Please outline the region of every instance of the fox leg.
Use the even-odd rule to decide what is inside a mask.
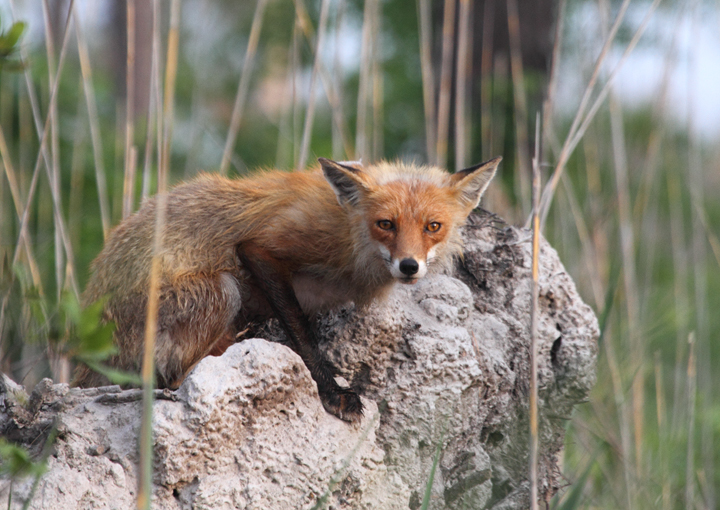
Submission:
[[[157,382],[159,387],[177,388],[195,365],[202,359],[210,354],[220,354],[235,341],[234,320],[240,309],[241,302],[238,284],[234,277],[226,273],[211,276],[191,275],[176,279],[169,285],[161,287],[158,314],[158,326],[155,351]]]
[[[263,292],[275,316],[280,322],[282,327],[289,338],[292,348],[302,359],[317,384],[320,398],[326,410],[340,419],[351,422],[359,421],[363,413],[363,407],[359,397],[354,391],[339,386],[334,379],[334,368],[320,353],[317,340],[312,331],[307,317],[302,310],[290,282],[289,276],[280,268],[282,264],[266,251],[251,244],[245,244],[238,247],[237,254],[243,266],[252,275],[254,282]]]
[[[236,327],[235,320],[241,308],[241,298],[237,280],[227,272],[213,275],[187,275],[162,283],[160,287],[155,345],[156,385],[161,388],[176,389],[196,364],[207,355],[220,355],[235,342]],[[106,319],[116,323],[115,338],[120,352],[107,362],[111,366],[135,372],[140,371],[143,357],[147,307],[147,294],[138,293],[121,301],[111,301],[106,312]],[[106,377],[84,365],[78,365],[72,385],[82,387],[98,386],[110,383]]]

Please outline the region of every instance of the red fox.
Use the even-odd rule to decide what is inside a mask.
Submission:
[[[166,195],[166,222],[162,235],[158,320],[155,354],[157,386],[176,389],[196,363],[210,354],[220,355],[246,326],[275,316],[286,333],[292,349],[300,355],[316,383],[322,403],[328,412],[351,423],[362,418],[362,404],[356,392],[335,383],[333,366],[321,355],[307,316],[351,301],[360,306],[385,295],[395,282],[412,284],[434,269],[447,267],[462,248],[457,229],[479,202],[502,158],[498,157],[452,175],[436,167],[383,162],[365,167],[353,162],[340,163],[320,158],[320,170],[302,172],[269,171],[236,181],[209,173],[174,188]],[[82,300],[86,305],[108,295],[103,317],[116,323],[115,338],[119,351],[110,364],[128,370],[138,370],[141,364],[157,202],[153,197],[112,231],[101,253],[92,264],[92,275]],[[75,382],[79,387],[103,384],[103,378],[86,367],[79,367]]]

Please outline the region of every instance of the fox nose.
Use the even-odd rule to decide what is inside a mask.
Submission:
[[[417,261],[411,258],[407,258],[400,261],[399,266],[400,271],[407,276],[411,276],[417,273],[419,269],[419,265]]]

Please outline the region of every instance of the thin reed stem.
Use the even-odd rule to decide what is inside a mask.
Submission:
[[[251,74],[253,69],[254,59],[257,49],[263,21],[263,16],[267,0],[258,0],[253,19],[240,78],[225,146],[220,166],[220,174],[227,175],[243,114],[247,95],[249,90]]]
[[[670,507],[670,484],[668,476],[667,461],[666,434],[666,421],[665,398],[663,388],[662,366],[660,359],[660,354],[657,350],[654,355],[654,366],[656,399],[656,409],[659,445],[658,457],[661,468],[661,484],[662,510],[668,510]]]
[[[160,74],[161,63],[160,50],[160,16],[161,10],[159,0],[153,0],[152,11],[153,20],[152,33],[151,66],[149,101],[147,116],[147,126],[141,198],[145,199],[150,195],[151,173],[153,150],[153,145],[156,145],[156,163],[159,170],[162,151],[161,147],[162,141],[162,96]]]
[[[135,177],[137,165],[137,147],[132,145],[128,154],[125,168],[123,184],[122,218],[125,219],[133,213],[134,205],[134,195]]]
[[[470,152],[470,144],[471,119],[470,106],[471,98],[468,92],[472,87],[469,82],[472,77],[472,24],[473,0],[460,0],[459,19],[458,53],[456,65],[455,119],[455,170],[461,170],[467,166]]]
[[[434,75],[432,61],[432,34],[431,11],[430,0],[417,0],[417,5],[419,24],[420,54],[422,77],[423,100],[425,124],[426,145],[428,163],[437,165],[436,140],[435,86],[434,83]]]
[[[445,0],[444,5],[442,43],[442,50],[440,84],[438,103],[437,140],[436,145],[437,165],[443,168],[447,167],[447,159],[450,113],[451,92],[454,49],[456,0]]]
[[[703,206],[698,200],[694,199],[692,202],[697,215],[697,219],[701,224],[706,238],[709,243],[717,264],[720,268],[720,240],[713,232],[709,225],[709,221],[707,217],[707,214]]]
[[[529,209],[530,189],[529,175],[530,171],[528,148],[529,139],[527,126],[528,120],[527,103],[525,91],[525,80],[522,59],[519,14],[516,0],[506,0],[508,15],[508,25],[510,48],[510,61],[513,89],[514,112],[517,159],[515,166],[515,172],[516,194],[523,209],[523,213]]]
[[[530,497],[531,510],[538,510],[538,464],[539,442],[538,416],[538,321],[539,307],[538,303],[539,293],[539,247],[540,241],[539,202],[541,183],[539,156],[540,138],[540,119],[539,114],[536,118],[535,153],[532,166],[533,174],[532,190],[533,210],[532,262],[532,290],[531,313],[531,346],[530,365],[531,363],[529,416],[530,426],[530,463],[529,467]]]
[[[296,61],[294,56],[298,35],[297,23],[294,23],[293,32],[288,47],[287,58],[286,81],[286,93],[282,103],[282,110],[280,114],[278,140],[276,154],[276,168],[283,169],[294,166],[293,155],[293,150],[291,122],[293,117],[294,95],[295,86],[294,85],[296,73],[295,65]],[[333,147],[335,147],[336,139],[336,133],[334,129],[333,134]],[[332,155],[336,159],[338,159],[336,155]]]
[[[73,16],[75,23],[75,27],[81,71],[83,79],[83,89],[86,99],[94,161],[95,172],[101,220],[104,236],[106,239],[110,228],[110,216],[107,183],[99,121],[94,90],[92,82],[92,73],[87,45],[84,36],[83,31],[76,14],[73,9]]]
[[[163,141],[160,165],[158,169],[158,183],[167,182],[169,177],[170,165],[170,150],[172,139],[174,112],[175,85],[177,73],[179,46],[180,0],[172,0],[170,11],[170,25],[168,33],[167,54],[166,60],[163,102]]]
[[[561,180],[565,192],[581,245],[583,254],[580,258],[585,261],[587,273],[586,273],[590,280],[591,287],[596,309],[600,312],[603,312],[604,298],[604,292],[601,275],[599,273],[599,263],[595,245],[591,237],[589,229],[583,217],[580,205],[570,180],[566,173],[562,175]]]
[[[317,43],[315,50],[314,61],[311,77],[307,111],[305,117],[305,121],[301,146],[300,157],[298,161],[297,168],[299,170],[305,167],[310,146],[315,109],[315,87],[319,70],[322,53],[324,48],[329,8],[329,0],[323,0],[321,7],[320,17],[318,30]]]
[[[373,11],[373,20],[372,35],[373,45],[372,68],[372,105],[373,117],[372,132],[373,136],[372,153],[372,162],[382,158],[384,141],[383,130],[383,118],[384,114],[383,101],[383,75],[381,65],[381,54],[380,50],[381,46],[382,29],[381,20],[381,5],[380,1],[375,1]]]
[[[680,362],[684,357],[689,326],[688,319],[688,314],[690,307],[690,299],[688,290],[689,266],[687,250],[687,238],[685,230],[685,221],[682,203],[682,195],[678,176],[672,172],[666,173],[670,219],[670,239],[673,269],[673,290],[676,330],[675,379],[673,401],[676,405],[674,405],[671,426],[671,433],[677,433],[682,424],[682,414],[685,410],[678,404],[682,401],[684,368]]]
[[[546,150],[551,140],[555,140],[555,133],[553,119],[553,112],[557,90],[558,79],[560,63],[560,55],[562,46],[565,15],[567,0],[560,0],[557,9],[557,15],[555,21],[555,31],[551,61],[551,66],[549,75],[546,98],[543,103],[543,125],[542,130],[543,134],[542,145],[540,153],[546,159]]]
[[[155,385],[155,366],[154,359],[158,322],[160,271],[160,255],[163,245],[163,232],[165,227],[166,209],[166,182],[160,181],[158,186],[152,262],[149,283],[143,358],[141,373],[143,390],[143,400],[140,439],[140,459],[139,468],[137,506],[138,510],[147,510],[151,509],[153,444],[152,437],[153,390]]]
[[[338,103],[342,105],[343,85],[343,81],[341,57],[343,26],[344,17],[346,6],[345,0],[338,0],[336,9],[335,22],[335,33],[333,63],[333,67],[331,77],[331,81]],[[341,130],[333,121],[332,132],[332,151],[333,159],[339,162],[343,157],[343,140]],[[337,106],[333,106],[334,111]]]
[[[25,209],[25,205],[22,200],[16,175],[2,127],[0,124],[0,161],[3,165],[17,216],[21,218]],[[32,280],[37,290],[40,297],[45,297],[42,281],[39,268],[35,258],[32,244],[26,229],[20,240],[24,248]]]
[[[371,76],[372,42],[373,10],[373,3],[378,0],[366,0],[364,5],[362,39],[360,62],[360,72],[358,90],[355,152],[358,159],[369,159],[368,128],[367,114],[370,91],[369,83]]]
[[[689,350],[687,372],[688,389],[687,390],[688,421],[686,453],[685,503],[685,508],[690,509],[695,507],[695,483],[694,468],[695,464],[694,447],[694,440],[696,413],[696,351],[695,332],[690,332],[688,338]]]
[[[482,160],[486,160],[494,154],[492,147],[492,130],[493,110],[492,106],[493,98],[493,80],[494,76],[493,55],[493,47],[495,0],[484,0],[483,7],[482,46],[481,55],[481,80],[480,103],[481,120],[480,124],[482,151]]]
[[[348,159],[355,159],[355,152],[350,143],[343,112],[342,103],[339,91],[339,84],[337,91],[332,78],[320,59],[318,70],[321,81],[329,104],[331,108],[333,124],[334,128],[339,136],[345,153]],[[299,26],[314,54],[315,46],[314,31],[306,9],[303,0],[293,0],[296,7],[296,27]],[[299,57],[293,60],[299,62]],[[295,143],[298,148],[300,143]]]
[[[642,472],[643,418],[644,393],[643,346],[637,330],[639,318],[639,305],[635,266],[635,237],[632,223],[626,149],[622,112],[616,100],[611,96],[610,107],[615,176],[619,223],[624,286],[627,311],[630,358],[634,373],[632,385],[632,398],[636,468],[635,475],[639,476]]]
[[[713,364],[711,334],[708,327],[709,323],[707,253],[702,223],[699,217],[698,208],[694,207],[690,210],[692,221],[692,265],[693,269],[695,326],[696,334],[697,371],[693,368],[693,378],[688,384],[692,386],[691,433],[695,418],[695,391],[699,386],[703,399],[703,407],[712,408],[716,406],[716,391],[713,376],[714,371]],[[696,51],[689,50],[688,61],[687,87],[688,134],[689,150],[688,159],[691,200],[701,204],[705,203],[704,178],[699,128],[698,124],[699,102],[694,91],[694,84],[701,79],[699,58]],[[715,480],[715,432],[710,419],[701,420],[700,441],[700,448],[702,463],[701,473],[709,480]],[[691,18],[692,48],[700,47],[701,23],[700,25],[701,7],[700,2],[695,1],[690,3],[692,9]],[[716,483],[705,483],[703,492],[704,508],[717,508]],[[695,446],[690,436],[688,442],[688,456]],[[687,480],[688,486],[694,479]]]
[[[60,189],[59,136],[57,101],[49,110],[50,122],[50,154],[52,164],[50,174],[50,186],[54,188],[54,193],[57,197],[61,197]],[[45,42],[48,67],[49,90],[54,89],[54,82],[57,78],[55,64],[54,34],[52,32],[52,25],[49,18],[49,8],[47,0],[42,1],[44,26],[46,35]],[[59,302],[62,291],[64,270],[63,265],[63,250],[57,215],[54,219],[55,274],[56,278],[56,297]]]
[[[134,207],[134,194],[135,174],[137,162],[137,151],[133,144],[134,136],[135,94],[135,0],[126,0],[126,21],[127,43],[126,74],[126,95],[125,118],[125,157],[123,196],[122,219],[126,218],[131,214]]]

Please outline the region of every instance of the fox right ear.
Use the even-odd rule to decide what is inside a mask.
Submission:
[[[451,179],[459,194],[460,201],[468,207],[468,212],[477,207],[482,196],[496,172],[498,165],[502,161],[502,157],[497,157],[483,163],[465,169],[457,172],[451,175]]]
[[[341,206],[352,205],[357,205],[361,197],[362,192],[366,189],[366,185],[361,177],[362,173],[359,169],[352,166],[346,165],[324,158],[317,158],[321,165],[325,177],[333,189]]]

